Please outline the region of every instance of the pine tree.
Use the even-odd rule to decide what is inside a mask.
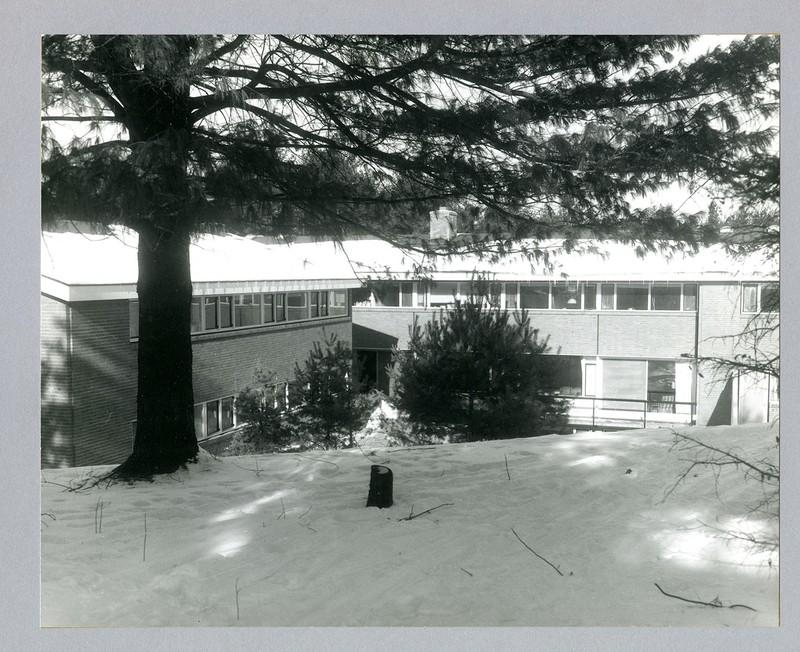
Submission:
[[[365,415],[360,395],[359,372],[351,348],[333,335],[321,343],[316,341],[303,366],[296,365],[294,389],[297,403],[294,413],[293,423],[300,432],[309,435],[314,443],[330,448],[339,448],[342,434],[346,437],[345,444],[354,447],[354,433]]]
[[[531,328],[527,314],[518,315],[496,309],[487,308],[482,303],[457,301],[453,308],[426,323],[422,329],[417,322],[412,326],[408,352],[396,352],[398,404],[418,426],[465,426],[472,438],[508,438],[553,432],[563,425],[564,406],[552,394],[554,371],[551,360],[544,355],[549,351],[547,340],[539,340],[537,331]]]
[[[688,63],[673,63],[673,54],[693,42],[687,36],[252,36],[58,35],[43,37],[43,121],[42,208],[45,221],[66,219],[125,225],[139,232],[139,312],[137,424],[132,455],[115,473],[128,478],[172,471],[197,455],[193,418],[189,245],[193,233],[225,230],[251,233],[308,231],[336,239],[357,231],[394,241],[408,219],[450,201],[468,201],[491,210],[488,231],[458,245],[491,255],[514,251],[518,238],[566,237],[565,248],[588,231],[597,236],[636,240],[648,249],[674,237],[694,246],[698,237],[695,216],[656,216],[632,207],[629,198],[668,187],[672,182],[719,182],[736,189],[776,193],[777,156],[768,151],[775,131],[751,126],[751,116],[769,117],[777,112],[778,38],[749,36]],[[80,124],[81,136],[68,142],[52,128]],[[430,243],[405,241],[404,247],[428,251]],[[539,255],[535,243],[522,250],[525,255]]]

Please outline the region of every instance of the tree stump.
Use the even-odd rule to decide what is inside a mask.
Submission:
[[[367,507],[374,506],[381,508],[392,506],[393,502],[392,492],[393,480],[392,470],[387,467],[380,465],[371,465],[371,472]]]

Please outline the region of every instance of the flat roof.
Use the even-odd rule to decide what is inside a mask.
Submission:
[[[360,287],[360,282],[346,255],[331,242],[280,244],[266,244],[250,238],[233,235],[204,235],[194,237],[190,249],[190,264],[194,295],[286,291],[310,289],[339,289]],[[108,235],[44,232],[42,236],[41,257],[42,292],[66,301],[136,299],[138,233],[121,227],[113,227]]]
[[[519,243],[532,252],[538,252],[538,257],[531,258],[519,253],[507,255],[497,261],[486,260],[475,254],[434,257],[413,251],[404,250],[380,239],[346,241],[344,247],[359,276],[377,279],[395,279],[412,278],[420,273],[434,280],[464,280],[479,275],[487,279],[504,281],[557,280],[590,281],[632,281],[693,282],[777,280],[779,275],[778,263],[759,254],[735,258],[721,245],[702,248],[696,253],[675,251],[671,253],[649,252],[639,256],[633,246],[613,241],[580,240],[569,253],[563,250],[563,242],[558,240],[530,241]]]

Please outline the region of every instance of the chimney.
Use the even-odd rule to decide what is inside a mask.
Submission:
[[[438,209],[429,213],[430,217],[430,240],[451,240],[457,233],[457,213],[444,207]]]

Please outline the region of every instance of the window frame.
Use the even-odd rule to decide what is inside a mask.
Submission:
[[[194,414],[195,436],[198,442],[204,441],[219,436],[229,433],[240,425],[237,418],[236,411],[236,398],[233,394],[193,404]],[[217,429],[209,433],[209,405],[213,404],[216,408],[216,423]],[[225,412],[223,405],[226,401],[230,403],[231,419],[231,425],[224,428],[223,416]],[[198,423],[201,424],[201,428],[202,432],[198,433],[197,430]]]
[[[780,297],[780,283],[777,281],[773,282],[743,282],[741,285],[741,292],[740,309],[742,314],[755,315],[764,312],[772,313],[780,311],[780,300],[775,309],[764,309],[762,293],[765,287],[775,288],[778,293],[778,297]],[[745,303],[746,289],[753,288],[756,290],[755,297],[755,305],[754,309],[747,309]]]

